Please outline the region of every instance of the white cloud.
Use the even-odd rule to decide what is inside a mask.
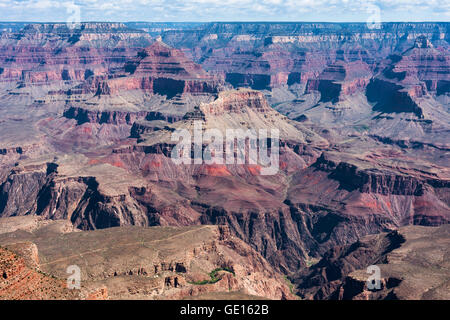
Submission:
[[[165,17],[180,21],[257,20],[278,20],[341,21],[365,21],[367,15],[366,8],[368,3],[378,6],[386,20],[438,20],[447,21],[450,14],[450,2],[446,0],[174,0],[170,1],[160,0],[67,0],[63,2],[52,0],[0,0],[0,20],[46,20],[59,21],[64,18],[64,3],[72,3],[79,5],[84,20],[140,20],[155,21]],[[109,17],[104,17],[107,10]]]

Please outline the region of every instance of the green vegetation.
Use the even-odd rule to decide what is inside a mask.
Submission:
[[[352,127],[357,131],[360,132],[368,131],[369,130],[369,126],[365,125],[366,124],[362,124],[360,125],[356,125]]]
[[[289,288],[291,293],[294,294],[294,285],[285,274],[284,279],[287,284]]]
[[[308,268],[314,265],[320,261],[320,259],[316,258],[309,258],[305,260],[306,264],[306,265]]]
[[[189,282],[190,284],[201,285],[209,284],[213,284],[221,280],[223,276],[219,276],[217,272],[224,271],[234,274],[232,275],[235,276],[235,272],[232,269],[228,268],[224,267],[226,268],[217,268],[213,270],[209,273],[209,275],[211,279],[207,280],[203,280],[199,281]]]

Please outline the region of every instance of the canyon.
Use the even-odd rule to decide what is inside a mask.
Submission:
[[[0,240],[2,260],[0,267],[17,265],[17,279],[31,274],[37,286],[52,287],[48,296],[70,299],[94,297],[117,299],[176,299],[214,296],[281,299],[389,299],[442,298],[441,291],[410,284],[408,270],[411,259],[399,260],[394,279],[404,270],[407,284],[419,290],[411,296],[394,284],[373,295],[364,288],[362,270],[370,264],[389,264],[384,245],[404,237],[407,248],[417,232],[427,244],[434,229],[445,244],[449,237],[446,227],[450,221],[450,114],[450,86],[449,23],[384,23],[381,29],[369,29],[364,23],[103,23],[87,22],[72,30],[62,23],[4,24],[0,28]],[[279,168],[274,175],[262,175],[262,165],[249,163],[175,164],[170,157],[175,145],[172,134],[181,130],[194,134],[196,123],[225,135],[227,129],[279,129]],[[82,264],[82,290],[75,295],[61,287],[67,265]],[[39,263],[31,265],[21,246],[32,246]],[[16,291],[0,283],[0,296],[19,298]],[[99,253],[80,260],[74,256],[90,251]],[[64,238],[59,249],[51,243],[60,236]],[[397,241],[391,255],[406,245]],[[155,250],[152,241],[162,246]],[[130,245],[130,251],[118,249]],[[204,141],[201,150],[211,141]]]
[[[337,299],[344,300],[353,299],[357,300],[382,299],[420,300],[449,299],[448,269],[449,225],[447,224],[436,228],[417,226],[407,226],[391,232],[368,236],[350,245],[336,247],[327,252],[321,260],[316,264],[294,276],[297,286],[305,299]],[[368,290],[366,266],[375,265],[380,266],[380,288],[376,290]],[[434,270],[429,269],[433,265]]]

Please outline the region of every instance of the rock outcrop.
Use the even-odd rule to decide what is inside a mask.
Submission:
[[[56,283],[64,283],[59,278],[64,278],[67,265],[79,265],[81,269],[81,290],[66,290],[62,285],[59,293],[55,290],[54,299],[74,299],[70,295],[64,296],[60,292],[75,293],[86,299],[122,298],[173,299],[187,298],[213,292],[241,292],[250,295],[274,299],[295,299],[283,277],[275,271],[267,261],[247,244],[232,236],[226,226],[201,226],[181,228],[143,228],[133,227],[61,234],[53,229],[49,229],[50,223],[45,231],[36,236],[31,233],[15,234],[17,239],[34,241],[39,249],[39,255],[45,262],[38,266]],[[0,286],[3,298],[17,293],[11,284],[23,271],[19,260],[10,262],[14,254],[6,257],[2,259],[0,266],[8,281],[4,287]],[[63,237],[65,246],[73,251],[68,255],[52,246],[55,237]],[[6,233],[6,237],[0,234],[0,243],[17,251],[18,244],[12,244]],[[84,266],[79,259],[81,254],[88,263]],[[80,247],[80,235],[84,240]],[[44,292],[39,298],[47,298]],[[36,245],[32,245],[35,251],[37,257]],[[142,253],[138,256],[134,255],[137,251]],[[45,286],[41,284],[36,289]]]
[[[375,236],[366,237],[357,242],[350,245],[334,248],[327,252],[321,260],[308,269],[296,275],[294,280],[297,289],[301,296],[310,299],[340,299],[347,300],[354,299],[358,300],[381,299],[444,299],[448,297],[446,267],[447,262],[445,257],[448,253],[449,231],[448,224],[440,227],[406,227],[396,231]],[[365,270],[370,266],[376,265],[380,269],[379,288],[369,288],[367,283],[372,272]],[[436,266],[443,266],[441,270],[436,272]]]
[[[97,95],[106,94],[117,94],[127,90],[143,90],[165,96],[169,99],[184,93],[197,94],[208,94],[217,93],[219,87],[221,83],[220,78],[215,78],[207,74],[200,65],[196,64],[187,58],[182,51],[170,47],[158,39],[151,45],[143,50],[138,52],[136,57],[126,62],[124,67],[125,77],[120,77],[98,83],[93,82],[97,87],[94,89]]]
[[[54,276],[41,271],[39,263],[38,250],[35,244],[31,243],[16,243],[18,244],[8,245],[8,248],[0,247],[0,299],[5,300],[64,300],[68,299],[72,300],[76,300],[85,298],[90,299],[100,299],[104,300],[108,298],[107,292],[103,289],[95,291],[88,290],[70,289],[67,286],[67,280],[63,279],[59,279]]]

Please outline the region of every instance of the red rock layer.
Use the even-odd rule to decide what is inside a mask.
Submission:
[[[124,63],[135,55],[139,47],[144,47],[150,43],[150,36],[139,30],[133,30],[120,23],[82,23],[79,29],[69,30],[66,24],[31,24],[16,33],[2,33],[0,40],[0,62],[1,68],[0,81],[22,81],[26,83],[46,83],[56,81],[83,81],[92,75],[102,75],[107,74],[108,70],[122,67]]]
[[[69,290],[65,287],[65,281],[56,279],[44,274],[37,269],[28,267],[24,259],[7,249],[0,247],[0,299],[13,300],[19,299],[22,300],[60,299],[72,298],[73,299],[77,297],[77,292]]]

